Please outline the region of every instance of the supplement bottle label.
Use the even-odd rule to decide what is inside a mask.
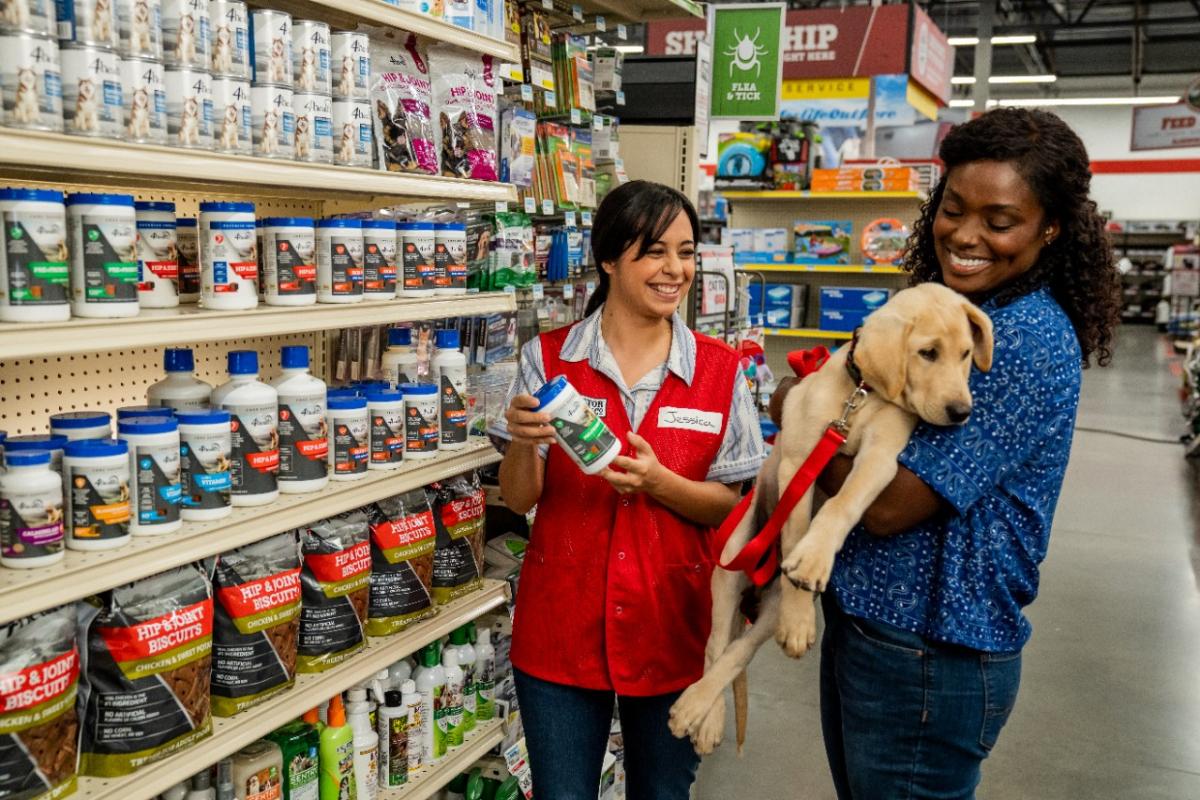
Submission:
[[[367,239],[365,246],[364,259],[364,281],[365,291],[375,294],[395,295],[397,278],[397,269],[395,261],[395,248],[386,241],[382,243]]]
[[[325,398],[320,394],[280,396],[278,432],[279,438],[279,480],[283,482],[304,481],[325,478],[328,473],[328,427],[325,414]]]
[[[10,559],[33,558],[56,554],[63,550],[63,508],[57,489],[51,492],[43,491],[9,491],[0,497],[0,555]]]
[[[387,726],[386,737],[381,746],[386,747],[388,754],[387,769],[385,777],[386,785],[390,787],[405,785],[408,777],[409,761],[408,720],[406,716],[387,717]]]
[[[436,451],[439,438],[438,417],[436,401],[420,404],[405,402],[405,448],[407,453],[417,452]]]
[[[232,456],[231,460],[232,490],[233,495],[252,495],[269,493],[277,490],[277,474],[279,467],[279,441],[276,420],[277,404],[226,404],[221,407],[231,413]]]
[[[179,238],[177,245],[178,273],[179,289],[180,294],[197,294],[201,291],[200,282],[200,269],[197,249],[198,243],[193,234]]]
[[[62,305],[68,301],[69,273],[63,214],[7,211],[3,214],[4,244],[7,269],[8,301],[9,305]]]
[[[483,722],[491,720],[495,715],[494,706],[495,665],[493,660],[485,659],[478,665],[476,711],[477,720]]]
[[[136,233],[134,224],[123,217],[98,214],[84,214],[82,218],[82,239],[75,242],[83,250],[74,257],[83,259],[83,286],[74,288],[76,297],[82,297],[86,303],[136,303],[139,271],[135,253]]]
[[[443,699],[446,687],[442,685],[432,687],[433,703],[433,738],[432,759],[436,760],[444,756],[447,751],[449,740],[451,710]]]
[[[361,295],[363,291],[364,270],[362,264],[362,249],[361,240],[356,237],[330,234],[328,246],[321,248],[318,254],[319,265],[324,273],[330,276],[330,285],[326,289],[336,296],[348,296]]]
[[[469,730],[475,727],[476,710],[477,706],[476,701],[475,667],[473,663],[463,665],[462,668],[464,673],[463,694],[462,704],[463,708],[463,721],[465,730]]]
[[[317,800],[319,795],[319,782],[318,753],[316,748],[310,748],[308,753],[297,755],[285,766],[288,772],[289,797],[293,800]]]
[[[143,445],[131,446],[131,470],[134,480],[133,499],[137,522],[141,525],[156,525],[172,523],[180,519],[181,486],[180,481],[180,450],[177,445]]]
[[[374,464],[391,464],[401,462],[403,458],[404,440],[404,412],[400,408],[372,413],[371,418],[370,443],[370,461]]]
[[[368,423],[366,417],[357,417],[348,422],[337,422],[334,427],[334,473],[340,475],[357,474],[366,471],[368,464],[369,449],[368,432]]]
[[[213,221],[208,224],[207,241],[208,259],[211,263],[213,274],[213,292],[218,293],[237,293],[239,283],[244,281],[257,282],[257,257],[255,223],[251,221]]]
[[[417,243],[409,241],[404,243],[402,250],[403,278],[405,289],[416,290],[436,288],[436,265],[434,261],[432,243],[426,247],[419,247]]]
[[[450,375],[443,373],[441,379],[440,411],[441,419],[441,444],[464,444],[468,438],[466,401],[462,393],[465,387],[465,382],[461,380],[454,380]]]
[[[578,399],[567,404],[551,422],[559,443],[569,451],[577,462],[586,466],[610,450],[617,440],[601,419],[597,417],[582,399]]]
[[[129,471],[125,466],[83,467],[74,465],[66,468],[71,535],[74,539],[84,541],[100,541],[128,536],[131,513]]]
[[[276,270],[276,294],[280,296],[300,296],[316,294],[317,268],[312,262],[314,247],[312,235],[305,236],[301,234],[272,234],[271,244]]]
[[[450,288],[460,288],[465,289],[467,285],[468,269],[466,261],[466,242],[465,238],[449,240],[444,244],[448,253],[446,263],[445,272],[447,280],[446,285]]]
[[[407,706],[406,725],[406,736],[409,742],[408,751],[408,767],[410,775],[422,767],[423,759],[428,757],[424,747],[424,732],[428,723],[425,703],[419,702]]]
[[[168,281],[172,284],[172,290],[177,288],[179,275],[178,250],[176,240],[176,226],[174,222],[162,222],[141,220],[137,223],[138,237],[137,249],[140,266],[140,282],[138,288],[142,291],[152,291],[156,283]]]
[[[181,432],[181,501],[183,508],[195,510],[227,508],[231,502],[232,479],[230,470],[231,460],[230,436],[226,430]]]
[[[447,288],[450,286],[449,267],[450,258],[448,248],[444,242],[439,242],[435,244],[434,253],[434,264],[433,279],[435,287],[440,288]]]

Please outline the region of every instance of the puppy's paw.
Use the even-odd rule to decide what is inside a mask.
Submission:
[[[698,681],[687,688],[672,706],[669,713],[669,726],[673,735],[678,738],[694,736],[709,713],[713,704],[704,691],[702,685],[702,681]]]
[[[816,625],[815,608],[809,596],[800,602],[800,608],[788,608],[797,604],[787,604],[783,607],[776,630],[776,641],[790,658],[798,658],[803,657],[816,642]]]
[[[798,588],[813,592],[823,592],[828,586],[836,553],[835,549],[829,545],[823,537],[814,534],[810,531],[790,552],[781,565],[784,575]]]
[[[724,698],[720,697],[713,705],[692,737],[695,751],[701,756],[711,754],[722,741],[725,726],[726,710]]]

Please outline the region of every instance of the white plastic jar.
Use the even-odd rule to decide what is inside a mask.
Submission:
[[[468,413],[466,392],[467,374],[467,359],[460,349],[460,338],[457,330],[437,330],[436,335],[436,351],[432,363],[432,369],[439,392],[440,448],[446,450],[459,450],[467,447],[468,433]]]
[[[19,322],[42,322],[63,321],[70,318],[70,269],[68,261],[66,213],[63,192],[36,189],[6,188],[0,191],[0,223],[3,229],[3,245],[0,249],[0,321]]]
[[[147,405],[153,407],[159,407],[167,413],[171,411],[194,410],[209,407],[212,389],[209,384],[196,378],[194,374],[194,356],[191,348],[166,348],[164,352],[164,369],[167,378],[150,386],[147,391]]]
[[[369,470],[388,470],[398,468],[403,463],[405,434],[404,421],[404,398],[401,392],[388,388],[370,388],[366,393],[370,423],[370,449]]]
[[[436,456],[440,441],[439,412],[437,387],[426,384],[406,384],[401,387],[405,405],[405,459],[428,459]]]
[[[75,316],[98,318],[119,318],[136,316],[139,310],[138,295],[137,228],[133,197],[129,195],[90,193],[70,194],[66,201],[71,270],[72,312]]]
[[[138,287],[138,301],[141,308],[170,308],[178,306],[180,301],[178,286],[179,271],[175,206],[174,202],[135,202],[137,237],[137,252],[140,277]]]
[[[317,302],[317,268],[315,262],[315,228],[313,219],[306,217],[269,217],[262,220],[263,241],[260,256],[263,267],[262,278],[265,302],[269,305],[282,306],[312,305]]]
[[[398,293],[404,297],[427,297],[435,295],[436,283],[436,266],[434,260],[435,236],[434,223],[418,222],[403,222],[398,224],[398,234],[401,250],[401,261],[400,268],[402,272]]]
[[[131,516],[130,528],[133,535],[159,535],[178,531],[182,525],[180,503],[181,497],[180,452],[178,422],[173,416],[124,418],[118,421],[118,437],[129,444]]]
[[[363,244],[362,221],[357,219],[322,219],[316,223],[316,238],[318,301],[325,303],[353,303],[363,300]]]
[[[226,410],[206,408],[181,411],[176,415],[179,425],[181,492],[180,516],[184,521],[198,521],[220,519],[232,513],[230,460],[232,447],[231,440],[230,414]]]
[[[10,436],[5,440],[5,451],[6,457],[12,453],[40,450],[48,451],[51,457],[50,464],[51,470],[61,474],[61,468],[64,449],[68,441],[66,436],[59,434],[32,434],[28,435]]]
[[[68,442],[72,441],[94,439],[109,439],[111,435],[111,416],[108,412],[96,411],[79,411],[54,414],[50,418],[50,434],[65,436]]]
[[[397,295],[397,262],[398,244],[397,223],[392,220],[365,220],[362,224],[364,243],[363,265],[364,269],[364,299],[394,299]]]
[[[202,202],[200,206],[199,237],[201,289],[201,306],[211,309],[241,310],[254,308],[258,305],[257,284],[258,279],[254,204],[247,202]]]
[[[326,383],[309,373],[310,360],[308,346],[299,345],[281,347],[281,376],[272,383],[278,394],[279,473],[278,478],[281,493],[302,493],[320,490],[327,485],[329,469],[329,425],[326,408]]]
[[[467,293],[466,228],[465,223],[452,222],[434,224],[435,241],[434,259],[435,263],[435,295],[462,295]]]
[[[388,346],[381,357],[381,368],[384,381],[393,388],[398,388],[405,384],[417,382],[417,373],[418,357],[412,345],[410,328],[393,328],[388,330]]]
[[[63,459],[65,541],[67,549],[83,551],[109,550],[121,547],[129,542],[131,517],[130,466],[127,441],[104,439],[71,441],[67,444]]]
[[[43,450],[30,450],[21,452],[6,452],[7,469],[0,477],[0,566],[15,568],[36,568],[50,566],[64,559],[64,537],[62,491],[61,479],[50,470],[50,453]]]
[[[197,303],[200,298],[200,281],[198,223],[196,218],[176,218],[177,252],[179,268],[179,295],[180,303]]]
[[[560,375],[542,386],[533,394],[540,404],[534,411],[549,414],[555,438],[566,454],[585,474],[593,475],[606,468],[622,449],[621,443],[598,416],[593,412],[584,399],[565,377]]]
[[[357,480],[366,476],[369,463],[369,438],[370,428],[366,398],[359,396],[349,397],[335,397],[327,399],[327,411],[330,434],[330,442],[328,454],[330,466],[330,479],[337,481]]]
[[[277,499],[279,493],[277,475],[279,466],[278,393],[274,388],[258,380],[258,354],[252,350],[230,351],[227,355],[230,380],[212,391],[212,406],[231,412],[232,450],[231,464],[232,482],[232,502],[235,507],[263,505]]]
[[[138,406],[124,406],[118,408],[116,414],[118,423],[123,420],[137,418],[172,416],[173,412],[171,408],[163,406],[145,405]]]

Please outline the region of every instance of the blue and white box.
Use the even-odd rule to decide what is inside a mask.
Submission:
[[[803,326],[806,308],[807,286],[799,284],[766,284],[765,301],[763,293],[763,284],[753,280],[749,286],[750,297],[749,312],[751,325],[771,328],[790,328]]]
[[[886,303],[892,292],[886,289],[855,287],[820,287],[820,328],[824,330],[847,332],[860,326],[868,315]]]
[[[786,263],[788,259],[788,230],[784,228],[759,228],[754,230],[754,252],[758,263]]]

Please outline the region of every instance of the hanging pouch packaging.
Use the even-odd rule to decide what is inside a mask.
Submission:
[[[189,564],[112,590],[105,598],[80,605],[80,634],[84,660],[79,706],[83,717],[80,774],[101,777],[115,777],[133,773],[140,766],[160,759],[210,735],[212,726],[209,704],[213,617],[213,604],[208,580],[198,567]]]
[[[427,490],[431,497],[437,534],[436,546],[433,564],[433,594],[435,602],[441,605],[477,590],[482,586],[483,564],[485,496],[476,473],[472,472],[430,486]]]
[[[231,716],[291,687],[294,683],[301,599],[299,555],[294,533],[287,532],[221,555],[216,560],[213,576],[215,623],[213,645],[212,710],[216,716]]]
[[[79,726],[76,710],[77,685],[80,671],[80,658],[76,643],[76,622],[74,605],[67,605],[0,626],[0,798],[48,798],[55,800],[75,792]]]
[[[440,147],[441,175],[490,181],[498,180],[496,144],[497,92],[498,76],[491,56],[469,54],[451,45],[436,45],[429,48],[430,71],[433,76],[433,102],[438,112],[437,131]]]
[[[371,562],[368,521],[366,515],[358,511],[321,521],[302,530],[303,569],[301,573],[302,601],[297,668],[302,673],[322,672],[361,651],[365,645],[364,627],[367,616]]]
[[[429,65],[419,51],[416,37],[410,34],[402,47],[389,46],[382,40],[378,46],[372,45],[373,76],[372,101],[375,136],[380,164],[389,171],[413,172],[437,175],[439,168],[431,116],[432,94]]]
[[[372,570],[370,580],[370,599],[367,631],[370,636],[385,636],[399,632],[412,623],[429,618],[434,612],[432,605],[432,578],[436,531],[432,511],[423,489],[417,489],[394,497],[381,500],[367,507],[366,512],[370,520]]]

